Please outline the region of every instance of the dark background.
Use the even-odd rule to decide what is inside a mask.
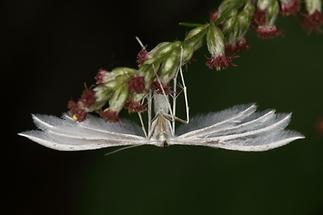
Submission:
[[[30,113],[41,113],[59,115],[66,110],[66,102],[71,98],[77,98],[82,90],[84,81],[90,85],[94,82],[93,78],[100,67],[112,68],[118,66],[136,66],[135,57],[140,48],[133,37],[138,35],[150,49],[162,41],[171,41],[182,38],[188,30],[177,25],[180,21],[204,22],[208,20],[208,13],[218,2],[205,0],[123,1],[66,1],[32,0],[28,1],[8,0],[4,2],[4,18],[6,22],[2,50],[4,65],[2,73],[2,113],[4,122],[2,148],[4,189],[2,195],[5,200],[3,204],[10,209],[6,214],[34,215],[43,214],[97,214],[244,214],[323,215],[323,143],[318,124],[323,122],[323,56],[323,36],[316,34],[310,35],[301,29],[297,18],[280,18],[279,25],[284,31],[284,36],[275,40],[265,41],[258,39],[252,30],[248,35],[252,48],[235,60],[237,67],[218,72],[210,71],[205,65],[206,48],[199,50],[186,73],[192,115],[219,110],[238,104],[256,102],[260,109],[275,108],[280,112],[293,112],[293,119],[289,127],[304,133],[307,138],[278,149],[264,153],[245,153],[198,147],[172,147],[165,149],[150,147],[135,148],[107,157],[103,156],[108,150],[81,152],[59,152],[48,149],[16,135],[17,132],[34,128]]]

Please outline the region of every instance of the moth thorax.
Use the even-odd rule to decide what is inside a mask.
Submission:
[[[169,99],[168,95],[161,94],[155,93],[154,94],[154,109],[156,116],[159,113],[163,113],[167,114],[169,111]]]

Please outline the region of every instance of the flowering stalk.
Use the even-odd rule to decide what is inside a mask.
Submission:
[[[205,24],[180,23],[184,26],[192,28],[187,34],[183,41],[165,42],[160,43],[150,51],[143,47],[137,56],[138,69],[123,67],[116,68],[109,71],[101,68],[95,78],[97,84],[90,89],[85,89],[83,93],[78,101],[69,101],[68,105],[69,111],[73,118],[78,121],[84,121],[88,112],[97,112],[104,120],[113,122],[118,121],[120,111],[125,107],[130,113],[137,112],[142,112],[146,110],[145,99],[150,91],[154,91],[157,93],[170,93],[169,83],[173,80],[179,68],[189,62],[196,51],[206,44],[210,55],[206,63],[209,68],[216,71],[222,70],[233,65],[232,60],[235,53],[245,50],[249,47],[246,39],[246,35],[249,30],[251,25],[256,29],[256,33],[260,38],[269,39],[279,36],[281,32],[276,25],[276,21],[280,14],[284,16],[295,16],[299,14],[301,9],[301,5],[300,0],[223,0],[219,7],[211,12],[209,22]],[[302,25],[310,32],[314,31],[318,32],[323,24],[322,7],[322,0],[305,0],[305,14],[303,17]]]
[[[283,16],[293,16],[297,15],[297,14],[300,10],[300,0],[280,0],[280,11]]]

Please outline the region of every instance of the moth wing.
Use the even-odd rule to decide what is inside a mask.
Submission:
[[[243,119],[226,125],[216,129],[200,129],[201,132],[197,132],[193,135],[181,135],[174,138],[173,139],[171,144],[192,145],[196,145],[242,151],[264,151],[276,148],[287,144],[295,140],[305,138],[302,134],[293,131],[285,130],[289,123],[290,122],[291,114],[277,114],[272,110],[268,110],[261,112],[253,112]],[[212,127],[212,125],[207,127],[207,128]]]
[[[274,132],[263,135],[258,135],[253,137],[245,138],[237,138],[229,140],[225,142],[221,143],[216,146],[218,142],[210,142],[207,146],[232,150],[243,151],[266,151],[280,147],[286,145],[291,142],[299,139],[303,139],[304,137],[303,135],[297,132],[289,130],[283,130],[275,132]]]
[[[229,150],[242,151],[257,152],[266,151],[280,147],[285,145],[291,142],[299,139],[303,139],[304,137],[303,135],[294,131],[287,130],[283,131],[275,132],[269,134],[247,138],[236,138],[229,141],[219,142],[221,141],[206,141],[202,139],[192,140],[182,140],[174,139],[170,141],[170,145],[183,145],[202,146],[206,146],[214,148],[220,148]]]
[[[212,131],[216,131],[220,130],[224,128],[230,127],[235,125],[251,115],[256,111],[257,106],[254,104],[248,104],[246,105],[238,105],[225,110],[195,117],[191,120],[189,124],[184,124],[179,127],[176,132],[176,135],[187,138],[192,136],[199,135]]]
[[[29,139],[42,145],[50,148],[62,151],[71,151],[90,150],[118,146],[141,145],[146,144],[150,144],[148,140],[142,136],[140,136],[140,130],[133,124],[129,122],[122,122],[114,124],[105,122],[97,117],[91,116],[83,122],[75,122],[65,114],[62,118],[46,115],[33,115],[33,120],[35,124],[40,130],[36,130],[19,133],[19,135],[26,137]]]

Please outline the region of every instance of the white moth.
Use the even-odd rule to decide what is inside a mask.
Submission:
[[[35,124],[40,130],[29,131],[18,134],[47,147],[58,150],[65,151],[71,151],[88,150],[119,146],[131,146],[152,145],[163,147],[174,145],[181,145],[204,146],[242,151],[264,151],[276,148],[298,139],[305,138],[301,134],[293,131],[285,130],[290,120],[291,114],[278,114],[273,110],[269,110],[260,112],[256,112],[256,105],[252,104],[235,106],[229,109],[214,113],[211,113],[194,118],[187,124],[182,125],[175,131],[175,121],[179,119],[174,114],[176,109],[172,109],[172,114],[169,113],[169,106],[168,96],[161,94],[154,94],[153,99],[154,103],[155,115],[154,119],[149,119],[148,128],[148,133],[137,125],[128,121],[123,121],[115,123],[106,122],[100,118],[90,115],[84,122],[76,122],[66,114],[61,118],[45,115],[32,115]],[[148,111],[150,115],[151,104],[148,104]]]
[[[161,111],[156,113],[155,120],[152,122],[148,137],[145,137],[139,126],[130,122],[126,121],[115,123],[108,123],[98,117],[90,116],[84,122],[76,122],[66,115],[61,118],[45,115],[33,115],[34,124],[41,130],[36,130],[25,132],[18,134],[47,147],[57,150],[66,151],[90,150],[118,146],[129,146],[152,145],[163,147],[173,145],[181,145],[204,146],[242,151],[264,151],[276,148],[284,145],[295,140],[304,138],[304,136],[296,132],[283,129],[289,124],[291,114],[277,114],[272,110],[260,112],[256,112],[256,105],[241,105],[219,112],[209,114],[195,118],[187,125],[180,126],[174,136],[173,131],[172,122],[165,113]]]
[[[269,110],[260,112],[256,112],[256,105],[252,104],[235,106],[229,109],[196,117],[189,122],[189,112],[186,88],[182,71],[182,64],[180,64],[174,79],[173,93],[170,95],[149,92],[147,99],[148,103],[148,127],[146,131],[141,114],[139,114],[141,127],[129,121],[123,121],[115,123],[106,122],[100,118],[90,115],[84,122],[76,122],[72,118],[65,114],[60,118],[54,116],[44,115],[33,115],[32,117],[35,124],[39,130],[35,130],[19,133],[19,135],[26,137],[33,141],[50,148],[62,151],[70,151],[91,150],[110,147],[124,146],[128,148],[145,145],[151,145],[162,147],[177,145],[206,146],[214,148],[243,151],[265,151],[285,145],[295,140],[305,138],[302,134],[285,129],[289,123],[292,114],[285,114],[277,113],[273,110]],[[184,95],[186,107],[186,121],[176,117],[177,78],[180,74],[182,84],[181,88]],[[185,123],[175,130],[176,126],[176,120]],[[154,109],[154,118],[152,118],[152,105]],[[170,102],[170,96],[172,100],[172,105]]]

